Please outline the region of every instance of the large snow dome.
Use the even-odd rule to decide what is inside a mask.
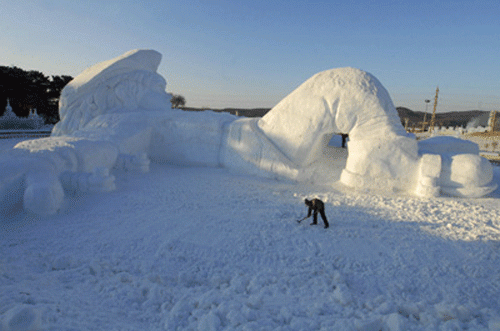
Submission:
[[[116,188],[114,181],[120,170],[146,172],[152,162],[223,167],[248,174],[333,186],[337,181],[351,188],[410,192],[420,196],[435,196],[441,193],[470,197],[484,196],[496,188],[492,181],[492,167],[477,151],[452,139],[446,142],[447,150],[439,150],[444,142],[431,139],[420,145],[405,133],[388,92],[374,76],[362,70],[351,68],[332,69],[316,74],[305,82],[261,118],[245,118],[212,112],[189,112],[170,108],[170,94],[165,92],[166,80],[156,72],[162,55],[154,50],[134,50],[115,58],[95,65],[81,73],[63,89],[60,102],[61,121],[53,128],[52,137],[21,142],[0,160],[0,170],[5,175],[0,184],[0,199],[3,205],[17,206],[21,200],[26,210],[40,214],[53,214],[62,207],[66,192],[88,192],[109,191]],[[349,133],[348,154],[343,149],[334,158],[326,157],[330,138],[337,133]],[[13,196],[9,195],[12,190],[24,193]]]

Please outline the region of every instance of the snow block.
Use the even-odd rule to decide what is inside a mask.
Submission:
[[[197,112],[189,112],[179,111],[172,117],[166,117],[157,121],[154,128],[154,132],[148,154],[152,160],[183,165],[196,165],[217,166],[221,166],[220,156],[224,135],[223,131],[227,123],[234,121],[236,117],[229,114],[218,114],[211,111]]]
[[[127,171],[135,171],[144,173],[149,172],[150,161],[146,153],[138,153],[140,154],[134,155],[119,154],[116,162],[114,168],[117,169]]]
[[[441,159],[441,171],[439,175],[433,174],[432,178],[437,178],[437,186],[439,186],[441,191],[449,195],[463,197],[480,197],[489,194],[497,188],[497,185],[492,183],[493,179],[493,168],[490,162],[479,155],[479,149],[478,145],[472,142],[453,137],[434,137],[417,142],[418,143],[420,153],[429,153],[423,155],[420,163],[429,163],[432,154]],[[420,174],[423,180],[424,176]]]
[[[83,128],[72,133],[73,136],[88,140],[97,141],[107,141],[113,143],[118,149],[120,153],[124,154],[135,155],[146,151],[150,143],[153,126],[151,123],[155,123],[155,112],[142,112],[134,111],[136,112],[103,114],[98,116],[93,119]]]
[[[423,154],[425,153],[430,154],[474,154],[479,155],[479,149],[478,145],[472,142],[467,140],[463,140],[455,137],[450,137],[442,136],[440,137],[433,137],[426,139],[418,141],[419,152]]]
[[[116,189],[114,176],[109,174],[109,170],[105,167],[95,167],[91,173],[73,172],[65,172],[60,175],[61,183],[65,191],[72,192],[109,192]]]
[[[64,136],[66,137],[54,137],[22,141],[15,146],[13,152],[17,153],[26,157],[35,157],[39,160],[42,160],[46,163],[50,163],[56,172],[65,171],[77,171],[78,167],[78,158],[76,150],[75,152],[74,142],[80,140],[80,138]]]
[[[348,186],[360,189],[389,190],[397,189],[406,190],[411,186],[414,180],[414,173],[418,159],[417,145],[413,139],[402,136],[398,136],[391,139],[381,138],[377,138],[358,140],[352,140],[348,142],[349,157],[348,155],[346,166],[342,173],[340,181],[344,184]]]
[[[118,150],[115,145],[109,142],[105,141],[78,140],[73,143],[78,159],[78,171],[83,172],[92,172],[97,167],[104,167],[109,169],[113,167],[118,156]]]
[[[61,208],[64,198],[64,190],[58,178],[54,173],[46,172],[29,173],[26,179],[26,189],[24,193],[24,204],[23,202],[24,209],[39,215],[49,215],[54,214]]]
[[[441,181],[442,191],[450,195],[462,197],[480,197],[488,194],[492,192],[497,188],[497,184],[492,183],[493,179],[493,168],[490,162],[486,159],[478,155],[470,154],[460,154],[448,156],[444,160],[445,165],[443,168],[443,172],[441,176]]]
[[[0,172],[3,176],[0,176],[0,221],[7,220],[10,214],[17,212],[19,208],[18,206],[22,204],[25,186],[25,174],[28,168],[28,160],[13,158],[3,155],[0,164]]]
[[[109,169],[113,167],[118,156],[118,149],[115,144],[108,141],[97,141],[78,137],[63,136],[59,137],[54,137],[25,141],[17,144],[14,148],[22,152],[29,153],[29,156],[34,157],[41,162],[48,163],[55,173],[60,173],[65,171],[84,172],[90,173],[97,167],[105,167]]]
[[[489,161],[479,155],[469,154],[459,154],[451,156],[450,175],[450,181],[453,183],[459,184],[463,186],[482,186],[490,183],[493,178],[493,170]]]
[[[417,176],[417,185],[415,191],[416,195],[424,197],[434,197],[439,196],[440,190],[439,182],[441,171],[441,156],[433,154],[425,154],[420,158]]]

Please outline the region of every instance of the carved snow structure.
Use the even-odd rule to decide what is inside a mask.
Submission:
[[[335,132],[349,133],[348,154],[346,165],[341,174],[340,181],[345,185],[359,189],[411,191],[420,196],[437,196],[441,192],[455,196],[472,197],[484,196],[496,189],[497,185],[492,183],[493,175],[492,166],[486,159],[479,156],[479,147],[474,143],[451,137],[441,137],[431,138],[418,143],[413,137],[409,137],[404,130],[397,112],[387,91],[375,77],[361,70],[352,68],[342,68],[324,71],[313,76],[284,99],[259,121],[259,128],[290,160],[300,168],[305,169],[317,159]]]
[[[477,145],[456,139],[429,139],[421,144],[405,133],[388,93],[375,77],[358,69],[348,68],[334,69],[317,74],[304,83],[261,118],[244,118],[211,112],[188,112],[170,108],[170,95],[165,92],[166,81],[156,72],[162,55],[152,50],[134,50],[114,59],[100,63],[86,70],[67,85],[61,94],[60,109],[61,121],[53,128],[52,137],[21,142],[0,161],[0,171],[5,174],[0,184],[0,207],[7,211],[22,200],[25,209],[38,214],[53,214],[63,205],[65,192],[84,192],[109,191],[115,188],[114,180],[117,170],[147,172],[151,161],[191,165],[222,166],[233,170],[257,175],[332,185],[339,181],[352,188],[409,191],[421,196],[434,196],[442,192],[456,196],[480,197],[496,189],[492,182],[492,168],[488,161],[479,157]],[[333,134],[349,133],[348,156],[346,161],[343,149],[329,150],[328,143]],[[11,191],[21,192],[12,196]]]
[[[0,130],[33,130],[40,129],[44,125],[44,121],[37,113],[36,109],[31,109],[27,118],[22,118],[17,116],[13,111],[8,98],[5,110],[2,116],[0,116]]]
[[[352,68],[339,68],[318,73],[305,82],[283,100],[259,121],[259,127],[287,156],[291,160],[300,167],[308,167],[321,153],[334,133],[349,133],[348,147],[349,155],[340,179],[345,185],[360,188],[407,188],[412,181],[412,172],[418,158],[418,148],[414,139],[407,137],[388,93],[376,78],[366,72]]]

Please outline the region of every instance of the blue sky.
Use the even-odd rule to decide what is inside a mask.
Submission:
[[[500,110],[500,4],[499,0],[459,1],[444,0],[398,1],[372,0],[332,1],[282,1],[266,0],[238,1],[167,0],[155,1],[16,1],[0,0],[0,65],[39,70],[48,75],[76,75],[92,64],[118,56],[131,49],[142,48],[155,49],[164,55],[158,72],[167,80],[167,91],[185,96],[188,106],[220,108],[227,107],[272,107],[309,77],[322,70],[348,66],[360,68],[374,74],[388,90],[396,106],[405,106],[415,110],[425,110],[425,99],[433,100],[436,86],[440,88],[438,112],[473,109]]]

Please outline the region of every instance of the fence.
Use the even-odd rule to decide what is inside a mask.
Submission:
[[[38,138],[49,137],[51,133],[51,131],[32,131],[34,130],[26,131],[15,130],[11,131],[2,131],[4,130],[0,131],[0,139],[8,139],[29,138]]]

